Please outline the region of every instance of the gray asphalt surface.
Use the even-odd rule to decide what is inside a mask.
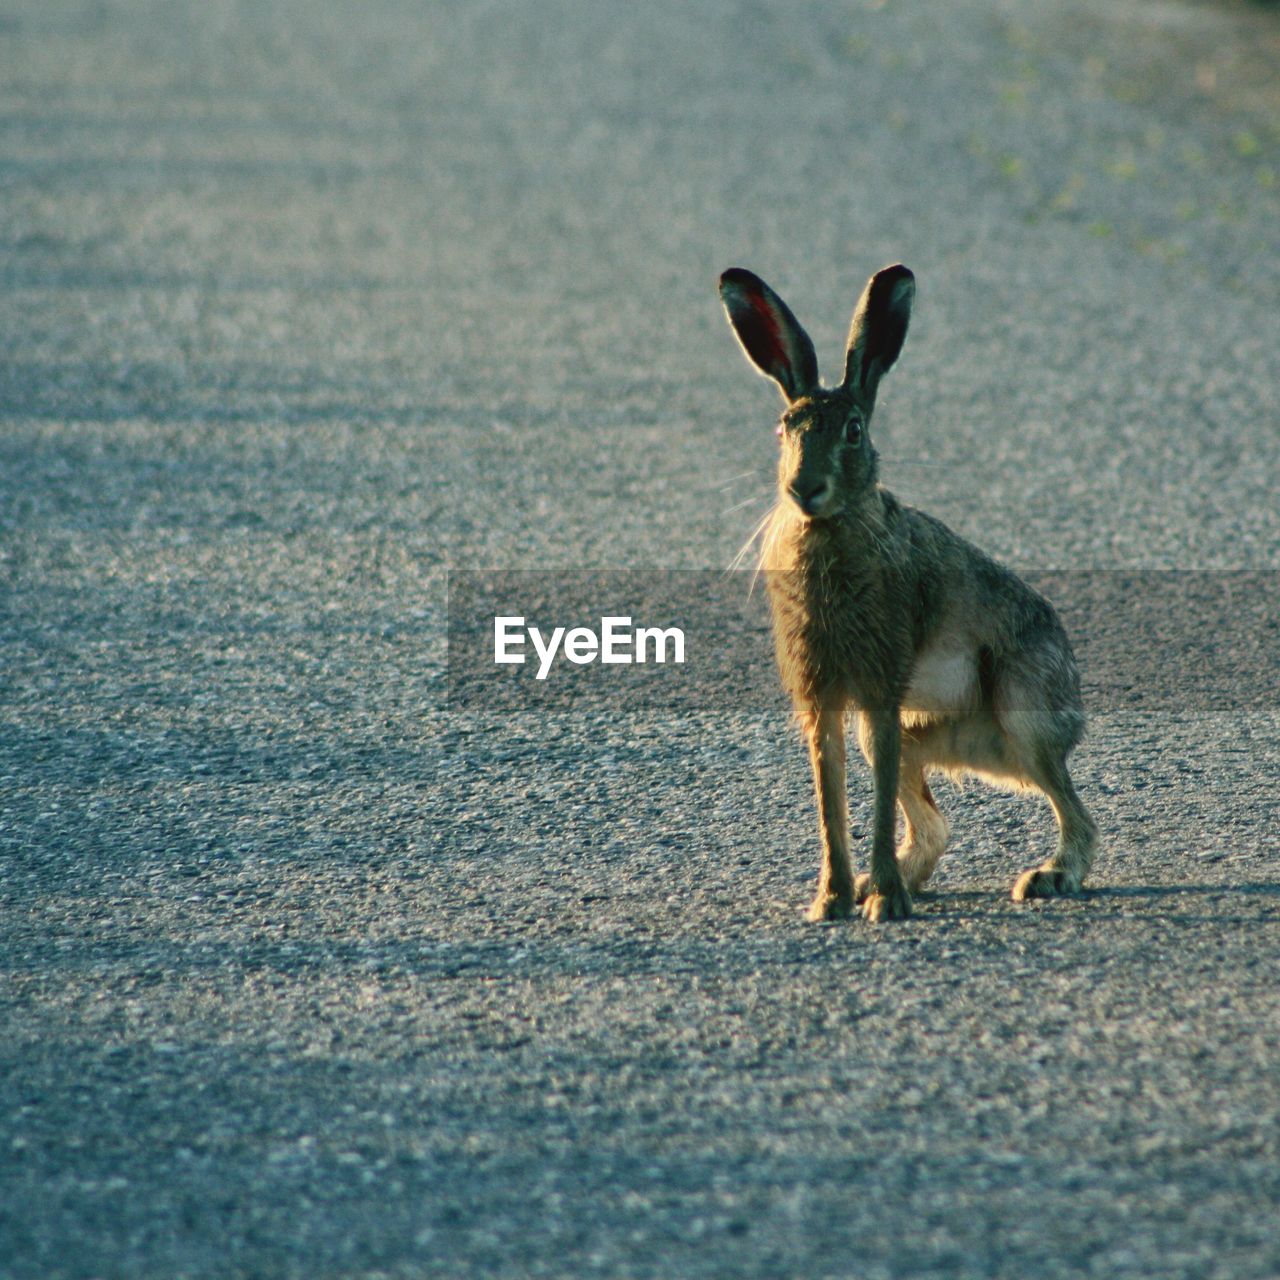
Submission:
[[[1075,771],[1105,835],[1092,893],[1076,901],[1015,908],[1007,887],[1050,844],[1043,806],[979,788],[939,788],[955,843],[912,922],[893,928],[804,925],[818,857],[805,757],[782,718],[722,704],[686,714],[502,715],[444,705],[447,567],[724,567],[767,505],[777,395],[742,362],[714,297],[718,271],[744,264],[780,289],[835,369],[853,301],[870,271],[900,258],[919,278],[915,325],[876,418],[887,484],[1009,562],[1031,568],[1279,569],[1280,15],[1274,5],[1072,1],[614,4],[278,0],[250,5],[16,0],[0,18],[0,554],[0,1275],[7,1277],[1272,1277],[1280,1275],[1279,711],[1097,707]],[[866,831],[870,786],[853,771],[852,822]]]

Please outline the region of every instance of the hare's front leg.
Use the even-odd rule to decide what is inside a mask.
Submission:
[[[849,850],[845,746],[842,705],[816,707],[800,717],[808,743],[816,793],[822,849],[822,860],[818,890],[808,913],[809,920],[818,921],[848,917],[853,911],[853,881]]]
[[[862,904],[864,917],[871,922],[909,918],[911,912],[911,896],[904,883],[895,850],[896,818],[901,747],[901,730],[898,707],[864,713],[874,779],[874,819],[870,874],[868,891]]]

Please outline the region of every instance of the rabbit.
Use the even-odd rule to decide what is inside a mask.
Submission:
[[[851,916],[858,905],[869,922],[905,919],[943,852],[949,830],[926,781],[926,769],[973,775],[1014,790],[1037,790],[1047,796],[1057,819],[1060,840],[1052,858],[1020,875],[1011,889],[1014,901],[1079,892],[1093,860],[1098,830],[1074,788],[1065,761],[1085,728],[1078,670],[1068,638],[1052,606],[1014,574],[929,515],[901,503],[878,483],[878,458],[869,433],[880,378],[893,366],[905,342],[915,289],[913,272],[897,263],[871,277],[854,312],[841,384],[821,387],[813,343],[780,297],[752,272],[736,267],[723,273],[718,287],[730,323],[748,358],[780,387],[786,403],[777,431],[781,442],[776,503],[765,525],[760,556],[770,599],[777,664],[807,743],[815,785],[822,849],[821,878],[807,917],[819,921]],[[869,873],[853,877],[848,829],[844,726],[847,711],[856,711],[858,743],[874,774],[874,822]],[[896,800],[905,815],[905,841],[895,854]]]

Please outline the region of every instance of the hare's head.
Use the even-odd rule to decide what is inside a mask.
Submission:
[[[868,283],[855,311],[849,336],[842,384],[832,389],[820,387],[814,344],[784,302],[755,274],[737,267],[722,274],[719,291],[731,324],[745,352],[759,370],[777,383],[787,403],[777,431],[781,440],[779,492],[810,519],[829,519],[876,483],[877,465],[868,430],[879,380],[898,358],[906,335],[914,291],[914,276],[905,266],[895,265],[878,272]]]

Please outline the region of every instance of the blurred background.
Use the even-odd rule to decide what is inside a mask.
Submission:
[[[1272,564],[1277,544],[1274,443],[1280,94],[1275,6],[1203,3],[709,3],[652,7],[642,15],[588,3],[76,4],[11,9],[0,33],[8,106],[4,152],[5,392],[16,471],[58,455],[122,438],[207,478],[172,489],[183,514],[226,497],[269,524],[253,533],[274,544],[300,522],[324,538],[372,523],[433,565],[724,565],[738,548],[758,508],[724,511],[768,488],[773,390],[746,377],[715,300],[717,273],[737,262],[770,279],[812,330],[826,371],[837,366],[851,308],[867,275],[890,260],[907,260],[921,281],[910,355],[887,389],[880,439],[890,484],[960,525],[977,520],[995,552],[1034,564]],[[173,523],[156,506],[155,476],[135,452],[132,465],[75,472],[94,488],[93,520],[163,542]],[[379,486],[389,464],[403,490],[393,502]]]

